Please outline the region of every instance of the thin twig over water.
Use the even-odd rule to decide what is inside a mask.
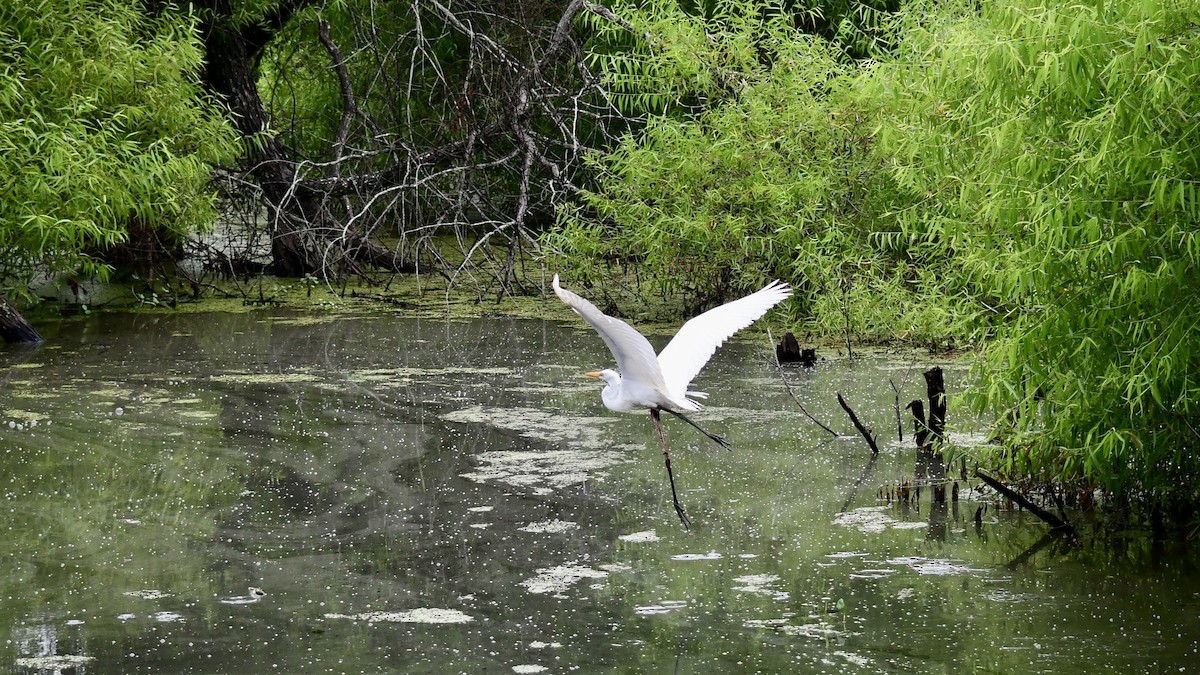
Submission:
[[[774,344],[773,337],[768,327],[768,337],[774,356],[778,372],[785,389],[804,415],[815,424],[836,438],[842,436],[821,422],[807,410],[799,400],[791,386],[787,381],[777,354],[774,350]]]

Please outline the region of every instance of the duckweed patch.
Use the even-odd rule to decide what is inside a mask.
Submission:
[[[341,619],[371,623],[383,622],[396,623],[450,624],[463,624],[475,621],[474,617],[458,610],[438,608],[417,608],[417,609],[398,611],[374,611],[352,614],[326,613],[324,617],[331,620],[337,620]]]

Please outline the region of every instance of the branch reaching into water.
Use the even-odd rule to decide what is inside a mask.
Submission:
[[[857,416],[842,396],[838,391],[837,399],[842,408],[846,411],[852,422],[867,442],[871,449],[873,457],[879,453],[879,451],[873,433],[861,423]]]
[[[899,389],[893,380],[889,378],[889,382],[895,394],[894,401],[894,407],[898,436],[898,442],[902,444],[903,442],[903,425],[900,412],[899,402],[900,394]]]
[[[768,327],[768,340],[775,358],[778,373],[786,391],[807,418],[822,429],[830,434],[835,438],[842,436],[831,429],[820,421],[807,410],[798,398],[784,375],[783,369],[779,361],[777,353],[774,350],[774,340]]]
[[[1054,531],[1058,531],[1072,537],[1076,537],[1076,532],[1071,525],[1053,514],[1039,507],[1031,501],[1016,491],[1004,485],[999,481],[977,470],[974,473],[984,482],[1051,526]]]

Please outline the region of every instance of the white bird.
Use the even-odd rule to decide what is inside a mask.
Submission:
[[[712,309],[687,321],[658,355],[644,336],[624,321],[605,315],[589,301],[561,287],[557,273],[553,278],[552,287],[557,296],[597,331],[615,358],[619,372],[611,369],[588,372],[587,376],[603,379],[606,384],[601,398],[607,408],[616,412],[633,412],[649,410],[660,440],[671,487],[674,507],[684,527],[688,529],[689,521],[677,497],[668,449],[660,419],[660,412],[665,411],[680,418],[725,448],[731,447],[724,437],[709,432],[682,414],[702,407],[694,398],[707,398],[707,393],[688,391],[689,385],[721,344],[738,331],[748,326],[777,304],[792,295],[788,284],[775,281],[755,293]]]

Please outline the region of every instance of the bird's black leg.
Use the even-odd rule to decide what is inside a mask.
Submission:
[[[684,511],[678,499],[672,471],[670,458],[668,449],[661,423],[659,409],[655,408],[650,410],[651,416],[655,423],[657,432],[661,442],[665,464],[668,474],[673,500],[674,507],[685,529],[690,530],[690,522]]]
[[[706,430],[690,419],[679,412],[665,408],[661,409],[676,416],[689,424],[725,449],[732,449],[731,443],[723,436],[715,434]]]

